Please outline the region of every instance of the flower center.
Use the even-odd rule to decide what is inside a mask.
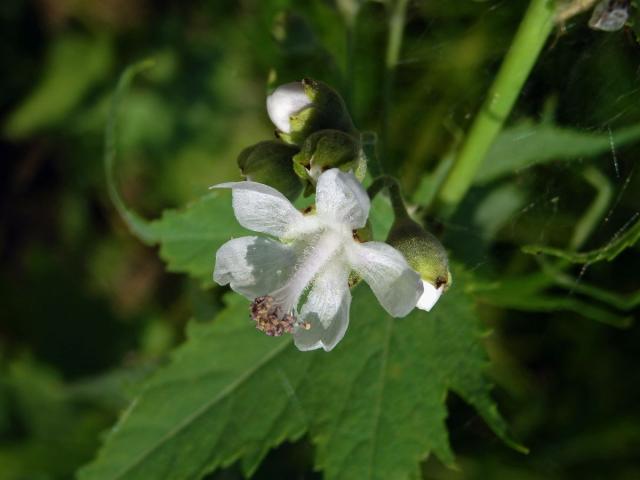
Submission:
[[[319,234],[317,240],[313,246],[309,248],[302,254],[302,259],[297,266],[295,272],[284,286],[272,293],[275,302],[280,305],[285,312],[290,313],[295,312],[300,298],[315,277],[338,252],[342,248],[343,240],[338,232],[331,230],[326,230]]]
[[[292,333],[295,325],[298,324],[303,328],[307,329],[311,327],[307,322],[299,324],[295,316],[289,313],[283,313],[282,308],[274,303],[273,297],[269,296],[263,296],[255,298],[250,307],[251,318],[256,322],[256,328],[269,336],[280,336],[286,333]]]

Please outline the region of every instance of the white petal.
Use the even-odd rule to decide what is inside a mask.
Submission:
[[[302,296],[315,279],[327,269],[336,258],[344,258],[338,255],[338,251],[343,247],[343,238],[334,232],[329,231],[315,237],[304,239],[308,242],[296,242],[295,246],[300,252],[294,272],[285,285],[271,293],[277,303],[286,311],[296,310]]]
[[[273,188],[263,184],[249,181],[224,183],[212,186],[213,189],[224,188],[232,189],[234,211],[239,223],[244,227],[254,231],[269,234],[281,238],[286,236],[287,232],[299,222],[303,222],[303,214],[294,207],[285,196]]]
[[[365,226],[370,208],[370,200],[364,188],[351,172],[346,173],[334,168],[321,174],[318,180],[316,192],[316,206],[318,214],[324,217],[341,223],[345,223],[352,229],[357,229]]]
[[[214,272],[214,280],[221,285],[229,284],[232,289],[250,299],[265,295],[286,282],[295,267],[296,256],[292,248],[273,240],[253,236],[249,236],[231,240],[220,247],[216,254],[216,262]]]
[[[424,291],[418,300],[416,307],[426,311],[430,311],[439,299],[443,292],[444,287],[442,284],[439,288],[435,288],[432,284],[428,282],[423,280],[422,283],[423,283]]]
[[[354,269],[369,285],[384,309],[391,315],[395,317],[402,317],[408,314],[415,306],[423,291],[422,281],[417,273],[411,269],[402,255],[392,247],[382,242],[368,242],[361,244],[354,242],[348,248],[350,260]]]
[[[290,116],[298,113],[312,103],[304,90],[302,82],[292,82],[278,87],[272,94],[267,97],[267,111],[271,120],[279,130],[286,133],[290,133],[291,128],[290,123]]]
[[[329,352],[343,338],[348,327],[351,296],[348,285],[348,270],[345,265],[338,261],[334,261],[317,277],[305,303],[300,313],[299,319],[310,324],[310,329],[297,328],[294,334],[294,341],[298,349],[305,351],[321,348]]]

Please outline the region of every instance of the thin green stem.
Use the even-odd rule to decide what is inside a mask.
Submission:
[[[146,244],[152,245],[156,240],[153,230],[148,222],[127,207],[117,188],[114,169],[117,152],[118,115],[123,98],[135,76],[156,64],[154,60],[148,59],[128,67],[121,76],[118,82],[112,101],[105,131],[104,165],[108,192],[111,200],[121,217],[133,234]]]
[[[585,213],[579,220],[576,225],[571,239],[569,245],[569,249],[575,251],[580,249],[589,237],[605,214],[613,196],[613,189],[611,184],[607,177],[600,172],[597,168],[591,166],[584,170],[583,177],[598,191],[595,198]]]
[[[369,197],[373,200],[378,193],[385,187],[388,191],[392,206],[396,220],[401,219],[408,219],[410,218],[407,212],[405,204],[402,195],[399,183],[396,178],[389,175],[382,175],[375,178],[375,179],[367,190]]]
[[[488,151],[510,113],[554,25],[554,13],[553,2],[546,0],[531,0],[530,4],[496,78],[481,109],[476,116],[466,139],[439,193],[438,199],[444,215],[452,213],[471,186],[474,178]]]
[[[383,82],[383,92],[382,113],[380,133],[383,157],[386,158],[388,151],[388,136],[389,118],[391,107],[393,87],[395,77],[395,73],[399,58],[402,45],[408,0],[394,0],[392,8],[389,17],[389,23],[386,54],[385,59],[385,68]]]

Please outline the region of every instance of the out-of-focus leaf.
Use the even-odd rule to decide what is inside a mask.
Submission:
[[[66,35],[55,40],[49,50],[42,78],[36,87],[11,115],[4,127],[4,134],[13,139],[23,138],[41,129],[63,122],[65,118],[84,97],[91,87],[106,76],[113,61],[113,54],[111,44],[108,38],[103,36],[93,38],[77,35]]]
[[[506,223],[524,204],[526,200],[526,196],[524,192],[515,185],[509,183],[504,185],[499,186],[490,192],[479,204],[474,214],[474,223],[481,232],[484,238],[489,239],[493,238],[497,233]]]
[[[213,324],[192,324],[188,342],[176,352],[170,365],[154,376],[114,428],[96,460],[80,472],[80,479],[100,480],[105,479],[196,478],[239,459],[246,474],[251,474],[270,448],[286,440],[296,439],[308,431],[317,448],[316,466],[323,470],[326,479],[389,479],[418,478],[419,464],[431,451],[447,464],[453,463],[445,422],[447,391],[454,391],[476,408],[498,436],[508,441],[505,425],[489,395],[490,386],[482,373],[487,360],[480,342],[481,331],[468,296],[454,286],[430,314],[418,311],[403,319],[393,319],[384,313],[366,286],[355,289],[350,330],[333,352],[298,352],[288,338],[268,338],[255,331],[247,317],[247,304],[236,297]],[[456,272],[456,278],[465,278],[463,272]]]
[[[624,146],[640,140],[640,124],[620,129],[614,132],[596,133],[589,133],[563,128],[549,123],[537,124],[526,122],[504,130],[495,141],[485,159],[482,167],[478,171],[474,180],[476,184],[484,184],[535,165],[556,160],[572,160],[582,158],[591,158],[610,150],[612,141],[616,148]]]
[[[554,279],[558,285],[562,286],[574,292],[588,296],[623,311],[630,311],[640,305],[640,290],[626,295],[604,289],[600,287],[576,280],[565,274],[561,273],[557,273]]]
[[[575,298],[568,293],[562,296],[558,295],[549,295],[545,294],[533,295],[509,296],[498,290],[491,293],[485,293],[478,296],[480,300],[493,305],[523,311],[542,312],[571,311],[590,319],[619,328],[628,328],[632,323],[634,318],[627,315],[619,315],[608,310]]]
[[[41,479],[70,478],[77,467],[86,461],[96,447],[98,432],[104,429],[108,417],[98,412],[81,408],[69,401],[65,386],[53,371],[28,359],[21,359],[12,362],[7,369],[0,371],[0,381],[11,399],[12,417],[16,419],[23,430],[21,437],[15,442],[0,442],[0,480]]]
[[[556,268],[548,267],[541,271],[533,274],[516,277],[505,278],[499,281],[489,282],[480,282],[476,281],[467,283],[466,290],[481,301],[499,307],[523,311],[538,312],[571,311],[593,320],[621,328],[626,328],[632,324],[633,318],[628,315],[620,315],[609,310],[574,297],[573,292],[583,294],[625,311],[629,311],[637,300],[635,296],[626,297],[622,296],[610,295],[606,292],[573,280]],[[548,290],[555,286],[567,288],[567,292],[563,295],[547,293]]]
[[[584,264],[590,264],[605,260],[610,261],[614,259],[623,251],[627,248],[634,246],[640,239],[640,220],[638,220],[627,230],[623,233],[614,236],[607,244],[600,248],[586,252],[573,252],[561,249],[539,245],[527,245],[522,248],[523,252],[536,255],[543,254],[559,257],[573,263]]]
[[[110,196],[119,213],[130,229],[140,240],[150,245],[161,244],[160,255],[167,261],[169,270],[189,274],[206,284],[210,284],[216,250],[225,242],[236,236],[246,234],[246,231],[239,226],[234,216],[228,194],[216,192],[206,195],[182,211],[172,210],[165,211],[160,219],[153,221],[147,221],[128,208],[119,193],[115,180],[114,170],[117,151],[118,116],[123,98],[130,84],[137,74],[153,66],[153,60],[146,60],[128,67],[120,78],[114,97],[107,127],[105,133],[105,168]]]
[[[382,195],[377,195],[371,203],[371,208],[369,218],[375,240],[384,241],[390,229],[394,219],[393,209],[388,198]]]

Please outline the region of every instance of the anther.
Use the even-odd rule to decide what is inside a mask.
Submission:
[[[256,328],[269,336],[280,336],[286,333],[292,333],[294,326],[298,323],[296,317],[289,313],[283,313],[282,308],[278,305],[274,305],[274,299],[270,296],[262,296],[256,298],[252,303],[250,307],[250,313],[251,317],[256,323]],[[300,325],[303,328],[307,329],[311,327],[306,322]]]

